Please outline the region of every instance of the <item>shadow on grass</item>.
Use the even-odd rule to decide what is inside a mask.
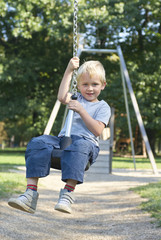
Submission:
[[[0,156],[0,172],[6,172],[4,171],[8,172],[11,169],[17,169],[18,166],[24,166],[25,164],[25,160],[24,153],[18,153],[12,152],[8,153],[4,152],[2,153],[1,151]]]
[[[18,164],[13,164],[15,165],[11,164],[0,164],[0,172],[10,172],[10,170],[18,170],[18,167],[20,166],[24,166],[24,164],[20,164],[22,165]]]

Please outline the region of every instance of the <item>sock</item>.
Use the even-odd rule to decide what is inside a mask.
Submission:
[[[69,186],[71,185],[66,184],[64,188],[65,189],[69,190],[67,191],[69,192],[73,192],[75,188],[76,187]]]
[[[37,186],[36,185],[28,184],[27,187],[27,189],[30,189],[34,191],[37,191]]]

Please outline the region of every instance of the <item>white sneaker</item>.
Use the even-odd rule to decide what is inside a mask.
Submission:
[[[71,205],[75,201],[74,192],[68,192],[68,190],[66,189],[61,189],[59,196],[59,198],[58,202],[55,207],[55,211],[56,210],[66,213],[70,213],[72,212]]]
[[[9,205],[12,207],[26,212],[33,213],[35,212],[38,198],[39,195],[38,192],[34,191],[30,189],[27,189],[25,193],[21,195],[17,198],[13,198],[9,199],[8,204]]]

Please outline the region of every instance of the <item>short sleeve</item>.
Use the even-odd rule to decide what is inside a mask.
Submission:
[[[111,117],[111,109],[109,105],[104,101],[102,100],[100,103],[100,105],[98,109],[97,110],[96,117],[95,115],[95,120],[97,120],[104,123],[106,127],[108,125],[110,117]]]

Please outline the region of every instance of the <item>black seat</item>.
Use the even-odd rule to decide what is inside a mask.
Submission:
[[[62,138],[61,142],[60,143],[60,149],[53,149],[51,159],[51,168],[52,168],[56,169],[61,170],[61,159],[64,149],[68,147],[72,142],[72,141],[71,137],[64,136],[66,137]],[[87,165],[85,169],[86,172],[89,168],[91,164],[90,165],[90,160],[89,160]]]

